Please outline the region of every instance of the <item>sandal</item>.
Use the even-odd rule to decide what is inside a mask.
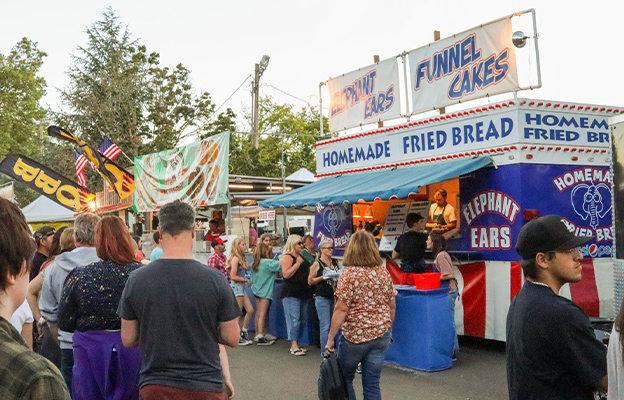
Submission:
[[[299,347],[299,351],[300,350],[305,353],[309,352],[308,351],[308,349],[303,347]]]
[[[307,354],[299,348],[296,349],[291,349],[290,352],[292,355],[299,356],[304,356]]]

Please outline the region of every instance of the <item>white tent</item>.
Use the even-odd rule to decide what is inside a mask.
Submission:
[[[22,209],[22,211],[28,223],[47,222],[54,222],[71,221],[75,220],[75,213],[42,195],[34,201]]]
[[[304,168],[302,168],[285,178],[287,180],[291,180],[309,182],[315,182],[317,179],[312,172]]]

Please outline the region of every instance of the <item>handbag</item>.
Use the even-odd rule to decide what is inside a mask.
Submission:
[[[334,353],[329,353],[322,361],[320,367],[320,373],[318,381],[318,394],[319,400],[348,400],[349,396],[345,377],[337,357]]]

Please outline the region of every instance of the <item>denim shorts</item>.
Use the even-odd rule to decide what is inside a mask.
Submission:
[[[229,283],[236,297],[241,297],[245,295],[246,284],[243,282],[237,282],[233,281]]]

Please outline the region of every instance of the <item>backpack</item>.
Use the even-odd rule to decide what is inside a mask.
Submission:
[[[329,353],[329,355],[324,358],[320,366],[320,373],[318,381],[318,394],[319,400],[348,400],[349,398],[347,386],[345,377],[337,357],[334,353]]]

